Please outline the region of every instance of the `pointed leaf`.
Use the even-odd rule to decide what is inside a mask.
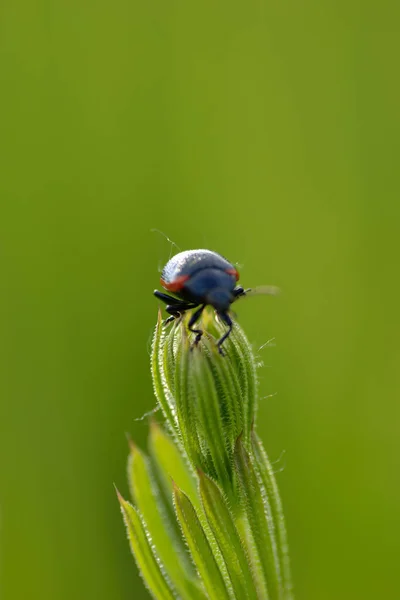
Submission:
[[[268,497],[271,510],[271,515],[272,519],[275,524],[277,543],[277,547],[283,581],[284,593],[285,600],[292,600],[292,583],[286,526],[282,504],[278,488],[271,464],[260,439],[254,430],[252,434],[253,448],[257,466]]]
[[[154,599],[159,600],[174,600],[175,596],[172,591],[163,574],[160,560],[156,556],[149,542],[143,522],[138,511],[130,504],[122,498],[118,492],[117,493],[127,530],[132,552],[135,558],[138,567],[147,588]]]
[[[204,584],[209,600],[228,600],[229,596],[216,560],[199,519],[194,508],[187,495],[174,485],[174,500],[176,512],[183,534],[186,540],[199,574]]]
[[[216,483],[211,480],[207,475],[200,473],[200,492],[206,516],[214,535],[224,560],[231,582],[233,591],[236,598],[252,600],[256,598],[262,598],[258,595],[249,565],[249,559],[247,555],[227,503]]]
[[[225,437],[218,396],[211,370],[209,368],[207,359],[198,347],[192,352],[193,382],[196,393],[199,423],[199,429],[201,429],[201,436],[206,442],[209,454],[203,464],[196,465],[209,474],[213,475],[215,472],[216,479],[223,485],[230,486],[232,477],[231,474],[231,467]]]
[[[181,330],[181,322],[177,320],[174,320],[167,331],[165,337],[165,341],[163,346],[163,350],[159,357],[160,361],[162,361],[163,369],[163,376],[172,398],[174,398],[175,388],[174,390],[175,352],[174,348],[176,336]]]
[[[151,357],[151,366],[153,385],[155,395],[160,405],[165,417],[172,428],[176,429],[177,425],[173,399],[171,395],[165,379],[164,372],[160,365],[160,355],[162,355],[162,349],[165,342],[165,333],[162,321],[161,310],[158,313],[158,318],[153,338]]]
[[[242,383],[243,391],[243,395],[245,399],[245,407],[243,435],[246,442],[248,441],[255,418],[257,406],[257,381],[256,364],[251,347],[243,331],[240,327],[236,326],[233,331],[230,340],[235,350],[236,368],[239,374],[239,378]]]
[[[163,485],[163,491],[167,494],[172,496],[173,489],[174,485],[185,491],[196,510],[199,519],[209,542],[213,550],[214,554],[219,566],[225,573],[223,560],[204,513],[198,490],[198,482],[179,448],[172,439],[156,422],[152,422],[150,432],[150,450],[154,463],[157,467],[157,471],[160,481]],[[176,517],[175,507],[173,514]],[[181,535],[181,527],[178,534]]]
[[[235,373],[231,367],[231,360],[228,355],[223,356],[215,350],[215,344],[204,343],[206,347],[209,351],[207,355],[209,369],[213,373],[214,384],[217,390],[220,408],[223,412],[223,418],[224,432],[227,444],[233,449],[235,441],[243,429],[243,400],[238,380]]]
[[[177,338],[175,377],[175,394],[177,415],[182,443],[193,465],[201,464],[201,450],[196,427],[196,407],[192,397],[190,365],[191,354],[189,342],[185,328],[181,326],[180,334]]]
[[[239,491],[244,509],[248,520],[266,582],[270,600],[279,600],[283,598],[283,587],[273,522],[267,497],[261,487],[251,460],[240,437],[236,442],[235,455],[235,466],[238,477]]]
[[[195,478],[183,456],[182,452],[167,433],[156,422],[152,421],[150,427],[150,442],[149,446],[152,457],[162,479],[162,482],[169,495],[172,495],[173,485],[173,481],[182,489],[186,492],[193,504],[197,507],[200,505]]]
[[[257,395],[257,383],[256,364],[251,347],[241,328],[236,321],[231,334],[224,344],[225,352],[231,372],[232,381],[237,381],[241,394],[241,400],[240,413],[242,420],[242,425],[238,433],[242,431],[246,442],[248,442],[255,416]],[[226,331],[222,325],[214,321],[211,322],[211,329],[215,329],[213,333],[219,338]]]
[[[168,521],[167,512],[163,504],[153,476],[149,460],[135,445],[131,444],[131,451],[128,463],[128,477],[132,496],[145,522],[153,543],[161,560],[165,567],[166,572],[174,587],[183,597],[204,598],[204,594],[200,590],[200,580],[196,576],[186,550],[180,539],[176,535],[174,528]]]

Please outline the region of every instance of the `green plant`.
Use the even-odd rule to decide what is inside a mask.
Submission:
[[[291,600],[292,590],[286,531],[282,507],[272,468],[255,427],[257,400],[256,364],[251,348],[242,330],[237,324],[225,345],[225,356],[221,356],[216,349],[215,339],[219,338],[223,328],[210,311],[203,316],[204,335],[197,347],[191,346],[185,319],[176,322],[168,329],[163,326],[160,313],[154,336],[151,360],[154,391],[164,416],[166,427],[151,421],[148,456],[131,442],[128,475],[133,505],[118,494],[133,554],[148,590],[155,599],[250,599]]]

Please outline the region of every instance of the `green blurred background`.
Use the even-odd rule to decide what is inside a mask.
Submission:
[[[170,244],[150,229],[159,227],[183,249],[201,247],[217,250],[240,265],[244,286],[273,283],[285,290],[279,299],[260,297],[239,303],[238,316],[256,350],[272,336],[277,346],[261,349],[260,395],[278,394],[260,402],[259,427],[272,461],[287,451],[277,465],[288,525],[297,600],[399,598],[400,513],[399,274],[399,4],[395,2],[321,1],[169,2],[143,0],[26,2],[3,0],[0,11],[1,84],[1,236],[0,581],[0,593],[6,600],[139,599],[147,597],[130,555],[112,482],[125,493],[126,430],[142,446],[146,444],[147,423],[133,420],[154,407],[149,367],[149,346],[158,306],[151,293],[158,284],[159,268],[170,256]]]

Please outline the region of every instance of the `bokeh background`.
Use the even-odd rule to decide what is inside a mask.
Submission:
[[[277,284],[284,290],[279,299],[260,297],[238,303],[238,317],[256,350],[272,337],[275,343],[261,350],[259,430],[276,465],[287,518],[297,600],[400,598],[398,563],[400,550],[399,237],[399,4],[395,2],[238,0],[205,2],[119,0],[34,2],[4,0],[0,10],[1,232],[0,584],[1,598],[122,600],[148,598],[129,552],[112,482],[125,492],[126,431],[145,447],[148,423],[134,420],[154,407],[149,367],[149,345],[158,307],[152,291],[158,285],[159,269],[170,257],[171,245],[151,228],[159,228],[182,249],[201,247],[217,250],[241,265],[242,285]]]

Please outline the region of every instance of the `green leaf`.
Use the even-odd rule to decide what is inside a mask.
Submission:
[[[256,364],[252,349],[242,329],[236,321],[231,334],[224,344],[225,354],[225,358],[230,370],[232,383],[235,385],[235,390],[239,389],[240,404],[239,411],[241,419],[241,426],[238,430],[237,435],[243,432],[246,444],[249,440],[252,426],[255,419],[257,404],[257,381]],[[226,330],[223,325],[209,316],[207,324],[208,327],[218,339]]]
[[[165,333],[162,320],[161,311],[158,311],[158,318],[153,338],[151,357],[151,366],[153,385],[155,395],[160,405],[165,417],[172,428],[176,430],[177,426],[174,405],[174,401],[165,380],[164,371],[162,367],[162,351],[165,341]]]
[[[232,368],[230,356],[228,355],[223,356],[215,350],[215,345],[206,342],[205,346],[208,351],[207,353],[208,365],[213,377],[218,396],[220,408],[225,414],[223,420],[226,443],[230,446],[229,451],[231,455],[235,441],[243,429],[243,399],[239,383],[235,372]]]
[[[286,527],[282,503],[273,470],[261,441],[254,430],[252,434],[253,448],[258,469],[269,500],[271,511],[271,516],[276,528],[277,549],[283,581],[284,595],[285,600],[292,600],[292,581],[289,556],[288,544]]]
[[[226,443],[218,395],[213,376],[208,364],[208,361],[200,347],[192,349],[191,357],[193,382],[196,395],[199,422],[198,424],[200,436],[204,443],[207,449],[207,458],[202,464],[196,465],[204,471],[211,475],[215,475],[218,481],[229,488],[231,484],[232,477],[229,453],[229,449]]]
[[[138,567],[146,586],[154,599],[159,600],[174,600],[175,596],[169,584],[163,574],[162,569],[161,562],[152,548],[148,539],[143,521],[138,511],[129,502],[125,501],[117,490],[117,493],[127,530],[132,552],[135,558]]]
[[[149,447],[151,455],[161,477],[163,485],[166,490],[168,495],[172,497],[173,485],[173,481],[182,489],[186,492],[193,504],[197,507],[200,505],[195,476],[190,470],[182,452],[167,433],[154,420],[150,424],[150,430]]]
[[[249,564],[249,559],[247,555],[227,503],[217,484],[206,475],[200,472],[200,491],[203,505],[206,516],[211,529],[214,535],[224,560],[227,571],[229,575],[235,597],[239,599],[250,599],[261,598],[257,592]]]
[[[197,512],[198,516],[207,538],[213,550],[218,563],[223,569],[223,561],[216,542],[207,522],[199,494],[198,487],[198,478],[194,474],[180,447],[176,445],[169,435],[155,422],[151,422],[150,437],[150,450],[153,461],[157,468],[156,470],[164,492],[170,497],[172,497],[173,487],[177,486],[186,493]],[[173,516],[176,523],[176,512],[174,508]],[[181,529],[179,529],[179,535],[181,535]]]
[[[174,379],[175,365],[175,346],[176,334],[181,331],[181,324],[178,320],[174,320],[168,327],[166,331],[163,346],[159,358],[160,362],[162,365],[162,370],[164,381],[164,387],[167,388],[171,398],[175,405],[175,383]]]
[[[168,512],[163,504],[160,493],[157,489],[149,460],[135,445],[131,444],[131,451],[128,464],[128,477],[133,499],[143,518],[157,552],[174,587],[183,597],[194,598],[204,598],[204,594],[200,588],[200,581],[196,576],[186,550],[180,539],[176,535],[173,525],[167,521]]]
[[[191,353],[188,339],[185,328],[181,326],[177,339],[175,377],[175,396],[178,422],[182,443],[193,465],[201,464],[202,460],[200,455],[202,454],[197,432],[196,423],[197,417],[195,413],[196,408],[192,392],[190,366]]]
[[[259,482],[251,459],[240,437],[237,441],[235,451],[235,464],[238,480],[240,497],[242,502],[255,544],[268,591],[268,599],[273,600],[280,600],[284,597],[279,558],[278,557],[274,526],[271,515],[271,511],[267,497]]]
[[[228,600],[229,596],[221,573],[203,528],[194,508],[187,495],[175,485],[174,488],[174,501],[176,513],[184,536],[186,540],[198,573],[204,584],[209,600]]]
[[[240,326],[236,323],[231,335],[229,339],[234,350],[232,357],[235,361],[235,369],[238,373],[238,376],[243,390],[244,404],[244,422],[243,433],[245,441],[248,442],[255,418],[257,406],[257,383],[256,362],[250,345]]]

